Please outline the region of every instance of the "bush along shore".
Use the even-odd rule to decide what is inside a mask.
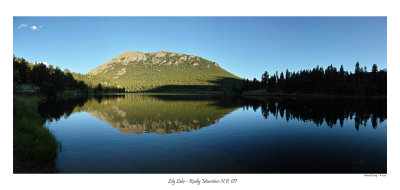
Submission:
[[[14,103],[13,106],[13,149],[14,173],[50,173],[55,172],[55,161],[60,144],[55,138],[53,134],[44,126],[45,121],[37,111],[39,103],[45,100],[45,98],[41,96],[28,96],[18,95],[13,98]]]
[[[58,151],[62,148],[62,143],[56,140],[54,136],[45,126],[46,118],[46,114],[39,111],[41,105],[46,103],[54,104],[60,101],[66,101],[80,99],[86,99],[90,94],[81,91],[71,90],[68,90],[56,93],[56,97],[48,97],[42,93],[37,93],[29,91],[14,93],[13,102],[13,139],[14,173],[51,173],[56,172],[55,167],[55,163]],[[31,86],[30,89],[34,89]]]

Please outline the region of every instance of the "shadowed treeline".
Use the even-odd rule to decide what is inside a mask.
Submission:
[[[243,90],[246,91],[258,90],[263,89],[269,94],[279,94],[283,93],[296,94],[320,94],[343,95],[375,96],[383,96],[387,94],[387,73],[386,69],[378,70],[376,63],[372,67],[371,72],[368,72],[366,67],[362,68],[358,62],[356,62],[354,73],[343,70],[343,65],[338,69],[330,64],[325,70],[321,67],[317,66],[311,70],[303,70],[296,72],[290,72],[287,69],[285,75],[282,71],[280,74],[276,73],[271,76],[266,70],[259,82],[255,77],[253,81],[245,80]]]
[[[295,119],[301,121],[311,121],[318,126],[322,125],[325,122],[330,127],[339,123],[342,128],[345,119],[354,119],[356,131],[362,125],[366,126],[369,119],[373,128],[376,128],[378,124],[386,120],[387,116],[387,106],[386,99],[360,98],[361,99],[349,98],[273,98],[267,98],[261,101],[257,100],[245,100],[245,108],[247,109],[251,108],[255,110],[261,108],[262,113],[265,118],[273,117],[285,119],[288,121]]]
[[[93,77],[84,77],[87,75],[81,75],[73,73],[66,69],[63,71],[58,67],[54,67],[51,65],[47,65],[43,63],[31,63],[22,58],[20,58],[13,56],[13,87],[14,93],[25,93],[30,92],[37,95],[39,92],[51,100],[55,100],[60,94],[77,94],[86,95],[90,93],[100,94],[106,92],[125,92],[125,89],[114,86],[103,86],[101,80],[95,87],[93,84]]]
[[[70,71],[66,69],[63,71],[57,67],[55,68],[51,65],[48,66],[43,63],[30,63],[23,58],[20,58],[13,56],[13,72],[14,92],[24,91],[21,88],[22,85],[32,85],[36,86],[40,88],[40,93],[44,94],[50,99],[55,99],[57,93],[61,93],[67,90],[75,90],[80,91],[83,93],[87,93],[88,87],[84,82],[75,80]]]
[[[164,85],[152,88],[148,90],[142,91],[145,92],[198,92],[217,92],[215,91],[224,92],[238,92],[242,89],[243,85],[243,80],[238,78],[226,77],[217,77],[215,78],[217,79],[204,81],[204,83],[209,83],[206,85]]]

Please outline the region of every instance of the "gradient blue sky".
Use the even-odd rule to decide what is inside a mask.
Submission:
[[[339,68],[342,63],[346,70],[353,71],[356,61],[370,70],[373,64],[377,64],[379,69],[387,68],[387,26],[386,17],[14,17],[13,36],[13,53],[18,57],[23,57],[29,61],[47,62],[62,69],[67,68],[74,72],[85,73],[115,57],[126,50],[146,52],[154,52],[162,50],[200,56],[206,59],[217,62],[221,67],[242,78],[260,78],[266,69],[270,73],[279,72],[287,70],[296,71],[303,69],[310,69],[318,65],[325,68],[331,64]]]

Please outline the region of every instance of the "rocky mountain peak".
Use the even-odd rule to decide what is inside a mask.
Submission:
[[[217,63],[206,60],[198,56],[182,54],[183,53],[176,53],[164,51],[145,53],[138,51],[129,51],[129,50],[120,54],[111,60],[91,70],[88,74],[93,75],[97,75],[97,74],[106,72],[113,68],[115,64],[129,65],[142,64],[146,65],[161,66],[174,66],[189,65],[192,67],[196,68],[202,65],[208,67],[206,68],[211,69],[214,67],[220,67]]]

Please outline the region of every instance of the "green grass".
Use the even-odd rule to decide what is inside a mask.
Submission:
[[[41,100],[43,99],[37,96],[30,97],[24,96],[16,96],[14,99],[13,136],[13,152],[15,157],[13,161],[18,160],[18,163],[24,163],[24,167],[21,172],[28,172],[30,167],[39,168],[39,171],[34,171],[39,173],[41,168],[45,168],[54,167],[56,157],[59,144],[49,130],[43,126],[44,121],[37,111],[37,106]]]

